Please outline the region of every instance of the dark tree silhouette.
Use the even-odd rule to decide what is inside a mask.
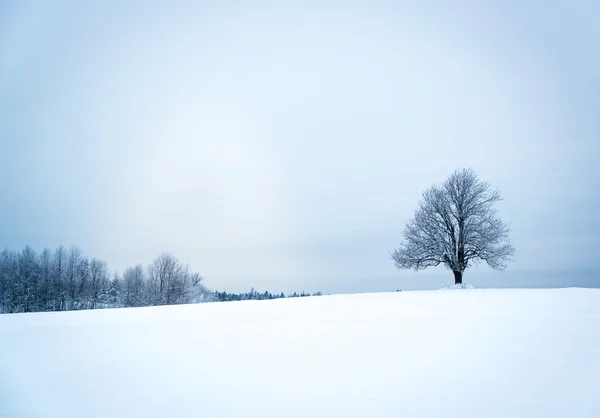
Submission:
[[[391,255],[398,269],[407,269],[422,270],[428,267],[442,264],[454,273],[455,284],[461,284],[463,273],[472,264],[484,260],[492,269],[503,270],[514,253],[514,249],[508,241],[509,228],[497,216],[494,204],[502,199],[498,190],[492,190],[489,184],[480,180],[473,170],[463,169],[454,172],[443,184],[434,186],[423,193],[423,197],[413,218],[407,223],[403,232],[403,240],[398,248]]]

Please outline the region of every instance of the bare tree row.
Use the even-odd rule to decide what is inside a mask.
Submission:
[[[8,313],[21,312],[56,311],[120,307],[149,306],[171,304],[195,303],[208,299],[211,295],[201,283],[203,278],[170,254],[160,254],[146,269],[141,265],[126,269],[121,278],[118,274],[111,275],[106,263],[95,258],[88,259],[76,248],[67,249],[60,247],[53,252],[47,248],[38,254],[29,246],[20,252],[4,251],[0,253],[0,312]]]

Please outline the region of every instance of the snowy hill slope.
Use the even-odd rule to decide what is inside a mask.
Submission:
[[[328,417],[600,417],[600,289],[561,289],[557,290],[484,290],[403,292],[384,294],[346,295],[280,300],[79,312],[0,315],[0,417],[78,418],[83,417]]]

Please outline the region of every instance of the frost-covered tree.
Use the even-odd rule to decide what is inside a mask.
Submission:
[[[198,273],[191,273],[188,277],[186,288],[185,303],[196,303],[214,301],[215,299],[212,294],[202,283],[203,277]]]
[[[39,262],[42,281],[39,291],[39,310],[44,311],[51,310],[51,302],[54,297],[53,293],[52,276],[51,272],[52,266],[52,252],[46,247],[39,256]]]
[[[64,247],[60,246],[56,250],[54,254],[52,266],[52,279],[54,291],[53,292],[54,300],[51,302],[53,311],[67,310],[67,288],[66,283],[67,259],[68,255]]]
[[[172,282],[176,280],[183,267],[175,257],[167,253],[163,253],[154,259],[148,267],[147,272],[149,283],[149,296],[151,305],[166,305],[171,298],[169,294]]]
[[[108,287],[104,291],[104,300],[99,301],[105,304],[106,307],[123,307],[122,298],[122,292],[123,282],[116,271],[111,281],[106,282]]]
[[[34,250],[30,247],[26,246],[21,253],[19,259],[19,271],[17,284],[18,312],[34,312],[38,310],[38,294],[40,278],[40,270],[38,262],[38,257]]]
[[[95,309],[99,302],[106,304],[107,302],[103,297],[110,287],[109,273],[106,264],[102,261],[93,258],[89,265],[90,279],[89,294],[89,300],[88,307]]]
[[[93,304],[92,299],[92,284],[90,278],[90,261],[82,255],[76,266],[76,283],[72,309],[87,309]]]
[[[69,252],[66,264],[66,280],[67,306],[67,310],[73,309],[77,309],[78,294],[79,294],[78,272],[81,272],[80,266],[81,258],[82,258],[80,250],[74,247],[72,247]]]
[[[168,253],[163,253],[153,260],[147,269],[149,301],[153,305],[166,305],[186,303],[192,298],[198,298],[202,288],[198,287],[192,293],[191,288],[197,286],[201,280],[201,276],[191,272],[189,266],[183,264],[175,257]]]
[[[8,312],[6,313],[18,312],[18,292],[19,268],[18,255],[5,249],[0,255],[0,306],[0,312]]]
[[[122,289],[123,305],[126,307],[133,307],[144,306],[145,302],[144,300],[145,292],[145,277],[144,270],[141,264],[136,265],[138,266],[128,268],[124,271]]]
[[[403,232],[403,239],[399,247],[391,255],[398,269],[407,269],[422,270],[428,267],[442,264],[453,272],[456,284],[462,283],[462,277],[465,270],[473,264],[483,261],[495,270],[503,270],[515,251],[508,240],[509,228],[498,218],[495,204],[502,199],[500,193],[487,183],[480,180],[473,170],[463,169],[454,172],[443,184],[434,186],[424,192],[413,219],[407,223]]]

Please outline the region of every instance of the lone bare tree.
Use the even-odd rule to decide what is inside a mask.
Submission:
[[[469,169],[456,170],[442,185],[436,185],[425,191],[414,218],[407,223],[403,232],[403,240],[392,256],[397,268],[420,270],[433,266],[444,265],[453,272],[456,284],[461,284],[464,271],[473,263],[484,261],[495,270],[504,270],[514,253],[514,249],[508,241],[509,228],[498,218],[494,204],[502,199],[498,191],[491,189],[489,184],[480,180],[473,170]]]

